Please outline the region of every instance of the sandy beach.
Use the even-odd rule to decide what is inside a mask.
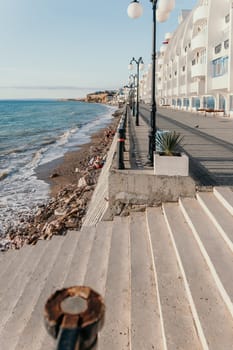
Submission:
[[[36,169],[36,174],[38,178],[46,182],[50,185],[50,200],[46,203],[40,206],[36,212],[31,215],[19,218],[19,223],[8,232],[1,247],[1,250],[11,249],[19,249],[25,244],[35,244],[40,239],[49,239],[54,235],[62,235],[66,234],[67,230],[79,230],[82,225],[82,220],[86,213],[87,209],[102,167],[96,167],[95,163],[90,164],[92,160],[97,158],[104,159],[106,156],[110,147],[119,122],[120,114],[117,114],[108,126],[93,134],[89,143],[77,147],[77,151],[68,152],[62,157],[44,165],[40,166]]]

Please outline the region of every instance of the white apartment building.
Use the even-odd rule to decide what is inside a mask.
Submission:
[[[156,64],[156,90],[157,102],[161,105],[168,105],[172,108],[190,110],[204,109],[223,110],[225,116],[233,116],[233,4],[233,0],[198,0],[196,7],[192,10],[183,10],[180,15],[178,27],[174,33],[167,33],[165,39],[169,43],[163,45],[157,55]],[[147,73],[143,75],[140,86],[140,97],[146,102],[150,102],[151,88],[151,72],[149,69]]]

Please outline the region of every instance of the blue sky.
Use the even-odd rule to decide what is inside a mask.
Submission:
[[[0,99],[11,98],[43,98],[82,97],[89,92],[102,89],[113,89],[121,87],[127,83],[129,74],[128,69],[128,63],[133,56],[137,59],[142,56],[146,66],[151,60],[152,36],[152,15],[151,2],[147,0],[140,0],[144,10],[143,16],[135,20],[130,19],[127,15],[128,0],[31,0],[0,0]],[[178,15],[181,9],[193,8],[198,0],[176,0],[176,7],[171,14],[168,22],[157,24],[157,43],[160,48],[165,33],[174,31],[177,26]]]

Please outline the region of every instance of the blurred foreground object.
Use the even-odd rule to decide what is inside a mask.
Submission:
[[[88,350],[95,349],[97,344],[98,333],[102,327],[104,322],[105,307],[101,296],[89,287],[81,286],[75,286],[57,291],[50,297],[46,303],[44,316],[45,320],[45,324],[49,334],[58,339],[57,350]]]

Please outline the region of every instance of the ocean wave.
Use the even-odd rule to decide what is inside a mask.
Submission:
[[[57,140],[55,139],[51,139],[49,140],[45,140],[41,142],[41,146],[48,146],[53,144],[56,143]]]
[[[1,155],[5,155],[7,156],[12,154],[16,154],[23,153],[25,151],[25,147],[20,147],[22,148],[16,148],[8,149],[6,152],[5,150],[1,152],[3,154]]]
[[[58,143],[61,145],[63,145],[67,143],[72,134],[75,134],[78,130],[80,128],[73,128],[71,129],[70,129],[66,131],[61,135],[59,136]]]

